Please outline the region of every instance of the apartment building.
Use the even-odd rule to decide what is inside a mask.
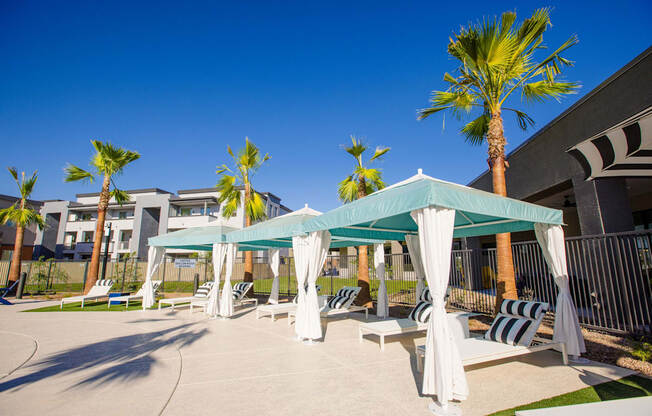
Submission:
[[[227,220],[222,217],[220,205],[218,201],[219,193],[213,188],[179,190],[176,194],[157,188],[128,190],[131,200],[121,206],[111,199],[108,209],[105,224],[105,240],[102,244],[102,253],[106,248],[106,238],[109,234],[108,251],[110,258],[114,260],[129,254],[146,260],[148,247],[147,242],[150,237],[187,228],[209,225],[220,220],[233,227],[240,228],[244,227],[246,221],[241,207],[236,215]],[[47,225],[46,229],[36,234],[34,257],[43,256],[50,258],[80,260],[90,258],[92,253],[99,198],[99,193],[76,194],[76,201],[57,200],[44,202],[41,211]],[[267,216],[271,218],[291,211],[282,205],[280,198],[269,192],[260,192],[266,204]],[[184,250],[167,250],[169,255],[185,256],[189,253]]]

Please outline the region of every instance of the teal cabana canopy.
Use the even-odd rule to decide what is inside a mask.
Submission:
[[[518,231],[533,230],[535,223],[563,225],[562,211],[548,208],[460,185],[440,180],[424,175],[420,172],[415,176],[362,198],[310,219],[303,226],[303,231],[308,232],[323,230],[329,230],[334,237],[351,239],[404,240],[406,234],[417,234],[417,226],[410,215],[412,211],[430,206],[438,206],[456,210],[454,237],[466,237]]]
[[[191,228],[181,230],[149,238],[148,241],[148,246],[181,249],[194,250],[211,251],[213,243],[226,243],[225,237],[227,234],[236,230],[236,228],[222,225],[215,225],[213,226],[207,226]]]
[[[310,208],[306,205],[304,208],[281,216],[276,217],[230,233],[226,235],[226,242],[238,244],[239,250],[244,251],[249,251],[262,250],[272,248],[292,248],[292,236],[305,235],[304,224],[308,221],[323,214]],[[372,244],[380,241],[373,239],[356,239],[333,237],[330,247],[333,248]]]

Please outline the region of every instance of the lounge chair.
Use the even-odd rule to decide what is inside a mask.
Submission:
[[[359,324],[359,341],[362,342],[364,335],[372,334],[380,337],[380,349],[384,352],[384,342],[386,336],[403,334],[422,331],[426,331],[428,326],[432,306],[430,293],[428,288],[425,288],[417,304],[410,313],[408,318],[402,319],[393,319]],[[468,318],[476,314],[460,312],[456,312],[447,314],[450,319],[459,321],[459,329],[461,338],[468,338],[469,334],[468,325]],[[446,295],[446,300],[450,293],[450,287]]]
[[[327,302],[320,310],[320,315],[321,319],[326,319],[329,317],[344,314],[348,314],[352,312],[360,312],[364,311],[366,321],[368,318],[368,308],[364,306],[353,305],[353,304],[361,289],[360,287],[343,287],[333,296]],[[296,316],[296,311],[288,312],[288,327],[293,322],[291,318]]]
[[[72,303],[81,301],[81,308],[84,308],[86,301],[92,300],[96,300],[104,298],[108,299],[108,295],[114,283],[113,280],[107,279],[102,279],[97,281],[93,287],[90,289],[89,294],[70,297],[61,298],[60,309],[62,309],[65,303]]]
[[[18,283],[18,280],[8,287],[4,287],[0,288],[0,291],[3,291],[2,295],[0,295],[0,304],[7,305],[12,305],[14,304],[7,300],[6,301],[5,297],[14,290]]]
[[[135,294],[131,295],[126,295],[114,297],[109,298],[108,307],[110,310],[111,303],[114,301],[122,301],[126,302],[126,308],[128,309],[130,301],[138,300],[142,300],[144,293],[144,283],[139,290]],[[153,288],[155,293],[157,292],[161,284],[161,281],[152,281]]]
[[[246,295],[253,286],[253,282],[238,282],[233,287],[232,294],[234,303],[234,307],[243,305],[247,303],[253,303],[256,307],[258,304],[258,299],[246,297]]]
[[[173,311],[175,306],[181,304],[190,303],[195,300],[207,300],[208,295],[213,285],[214,281],[208,281],[201,285],[193,296],[174,298],[163,299],[159,300],[159,305],[158,309],[160,310],[163,304],[170,305]]]
[[[247,303],[254,303],[257,307],[258,300],[255,298],[251,298],[245,297],[246,294],[250,289],[253,285],[253,282],[241,282],[234,284],[232,291],[232,298],[234,303],[234,307],[243,305]],[[190,312],[192,312],[194,307],[202,308],[206,308],[208,304],[208,298],[203,298],[201,299],[192,299],[190,306]]]
[[[501,305],[500,312],[496,317],[488,331],[481,337],[474,337],[465,339],[456,343],[464,366],[493,361],[555,348],[560,348],[563,362],[566,366],[568,362],[565,343],[536,337],[536,332],[548,308],[548,303],[511,300],[505,299]],[[417,368],[421,373],[423,366],[423,359],[425,355],[425,346],[416,346]]]
[[[291,302],[280,303],[276,304],[268,304],[262,305],[257,307],[256,312],[256,318],[259,319],[264,316],[271,316],[273,322],[275,319],[276,315],[286,314],[292,311],[295,311],[297,306],[297,296],[295,296]],[[319,303],[321,309],[327,300],[327,296],[319,296]],[[321,286],[316,284],[317,294],[321,290]]]

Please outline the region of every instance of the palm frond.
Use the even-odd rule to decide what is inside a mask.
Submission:
[[[352,174],[338,184],[338,195],[340,200],[344,202],[350,202],[358,198],[358,185],[354,179]]]
[[[92,183],[94,180],[94,175],[91,173],[83,169],[69,163],[64,169],[65,174],[64,181],[67,182],[79,181],[83,181],[87,180]]]
[[[238,193],[232,195],[229,199],[227,199],[225,204],[223,205],[222,214],[224,218],[231,218],[237,214],[238,207],[240,206],[240,192],[236,192]]]
[[[488,132],[488,128],[490,117],[487,113],[484,113],[478,117],[465,125],[461,131],[465,138],[465,141],[473,145],[481,145],[484,141]]]
[[[535,123],[535,121],[527,114],[519,110],[514,109],[510,108],[504,108],[504,110],[513,111],[516,115],[519,126],[522,130],[527,130],[528,127],[534,127]]]
[[[387,147],[383,148],[379,147],[377,147],[375,151],[373,156],[371,157],[370,161],[376,160],[377,159],[381,159],[383,155],[384,155],[392,148]]]
[[[15,167],[9,167],[7,168],[11,175],[19,186],[20,186],[20,184],[18,180],[18,176],[17,171]]]
[[[351,135],[350,137],[352,142],[352,145],[348,147],[344,147],[345,151],[350,154],[358,160],[359,164],[361,164],[361,155],[365,152],[367,148],[360,139],[359,141],[355,136]]]
[[[114,199],[119,205],[122,205],[127,202],[130,201],[131,197],[130,196],[127,192],[114,187],[114,188],[110,193],[110,197]]]
[[[266,211],[265,213],[266,206],[260,194],[252,190],[252,195],[250,199],[245,202],[245,212],[248,217],[253,221],[258,221],[266,218]]]
[[[562,82],[556,81],[552,82],[542,81],[537,81],[535,82],[531,82],[523,85],[522,92],[523,97],[529,102],[542,102],[549,98],[553,98],[559,101],[561,96],[575,93],[579,87],[579,84],[574,82]]]

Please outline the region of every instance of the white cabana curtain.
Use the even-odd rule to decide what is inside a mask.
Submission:
[[[384,244],[380,243],[375,245],[374,250],[374,264],[377,278],[379,279],[379,287],[377,297],[377,316],[380,318],[387,318],[389,315],[388,297],[385,279],[385,261]]]
[[[273,275],[273,279],[271,291],[268,301],[268,303],[273,304],[278,304],[279,292],[279,277],[280,255],[280,250],[275,248],[274,249],[270,248],[268,251],[269,258],[271,270]]]
[[[212,317],[216,317],[219,313],[220,276],[225,257],[227,250],[227,245],[224,243],[214,243],[212,250],[212,261],[214,277],[214,283],[209,294],[209,298],[206,310],[206,314]]]
[[[559,290],[556,303],[553,340],[566,343],[567,354],[577,356],[586,351],[584,340],[580,328],[575,305],[572,300],[569,285],[565,247],[564,233],[561,225],[554,225],[538,223],[535,226],[535,233],[542,250],[550,271]]]
[[[233,304],[231,280],[237,249],[237,244],[228,244],[226,252],[226,261],[225,280],[219,307],[221,317],[231,317],[233,314]]]
[[[425,288],[425,274],[421,254],[419,239],[419,235],[407,235],[406,233],[405,237],[412,264],[414,268],[415,273],[417,277],[416,296],[416,302],[418,303],[422,293]]]
[[[444,301],[449,279],[452,242],[454,228],[455,210],[437,207],[427,207],[410,212],[419,229],[418,233],[423,267],[432,298],[433,308],[428,324],[424,365],[424,371],[422,393],[426,395],[436,395],[439,402],[446,407],[449,401],[454,399],[463,400],[468,396],[468,387],[462,363],[454,337],[449,327]]]
[[[305,311],[306,303],[306,292],[305,287],[308,274],[310,250],[309,235],[303,235],[301,236],[294,236],[292,239],[292,244],[295,266],[295,270],[297,281],[297,306],[295,320],[295,333],[299,339],[301,336],[303,326],[303,320],[306,315]]]
[[[318,231],[310,233],[307,237],[308,247],[302,254],[308,254],[308,264],[306,282],[306,292],[305,305],[301,312],[305,314],[303,318],[299,321],[298,316],[295,324],[298,338],[303,338],[313,340],[321,338],[322,334],[319,303],[316,287],[316,281],[326,260],[331,240],[331,234],[327,231]]]
[[[155,304],[155,294],[152,282],[152,276],[153,276],[164,259],[165,248],[150,246],[148,250],[148,262],[146,279],[144,285],[142,305],[143,310],[150,308]]]

